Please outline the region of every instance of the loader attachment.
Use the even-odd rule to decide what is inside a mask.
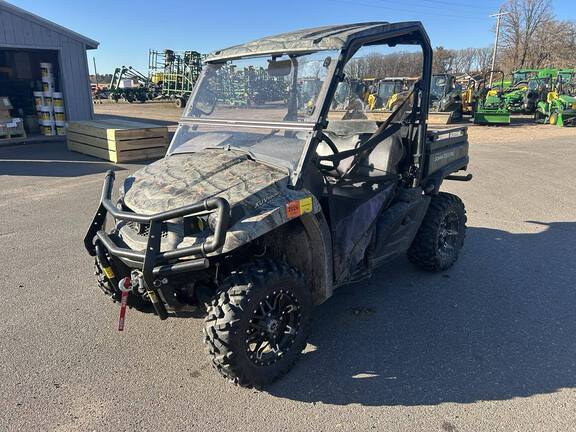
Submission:
[[[432,125],[446,125],[454,122],[458,120],[455,115],[455,111],[438,112],[430,111],[428,117],[428,123]]]
[[[486,125],[495,124],[510,124],[510,114],[508,110],[477,110],[474,115],[474,124]]]

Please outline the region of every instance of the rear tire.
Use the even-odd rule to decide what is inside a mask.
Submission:
[[[185,100],[182,98],[176,98],[174,103],[177,108],[183,108],[186,104]]]
[[[311,294],[304,282],[302,275],[294,269],[284,264],[269,260],[260,260],[237,270],[223,282],[223,289],[209,306],[205,322],[204,332],[208,353],[213,365],[220,374],[241,386],[250,387],[260,387],[270,383],[286,373],[297,359],[305,346],[309,327],[312,304]]]
[[[466,226],[466,211],[463,203],[458,196],[447,193],[440,193],[432,197],[430,205],[418,232],[407,253],[410,261],[417,266],[428,271],[442,271],[451,267],[456,261],[463,246]]]

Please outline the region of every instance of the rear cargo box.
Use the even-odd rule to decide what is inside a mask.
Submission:
[[[469,148],[466,126],[448,129],[438,130],[429,130],[427,138],[423,178],[437,175],[444,177],[452,173],[465,168],[468,164],[469,160],[468,152]]]

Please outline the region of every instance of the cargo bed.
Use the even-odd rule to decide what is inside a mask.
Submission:
[[[422,181],[422,185],[426,188],[433,188],[438,190],[443,180],[455,172],[466,169],[469,162],[469,147],[467,131],[467,127],[455,127],[446,129],[430,130],[427,131],[427,139],[425,151]]]

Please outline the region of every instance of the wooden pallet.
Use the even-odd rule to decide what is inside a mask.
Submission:
[[[16,138],[26,138],[27,136],[25,132],[11,132],[13,133],[1,134],[0,132],[0,141],[5,140],[10,140]]]
[[[115,119],[105,120],[69,122],[67,132],[68,149],[74,151],[86,154],[117,163],[162,157],[166,151],[168,143],[168,128],[147,123]]]
[[[26,133],[22,123],[20,122],[17,127],[6,127],[5,124],[0,124],[0,140],[4,140],[16,138],[26,138]]]

